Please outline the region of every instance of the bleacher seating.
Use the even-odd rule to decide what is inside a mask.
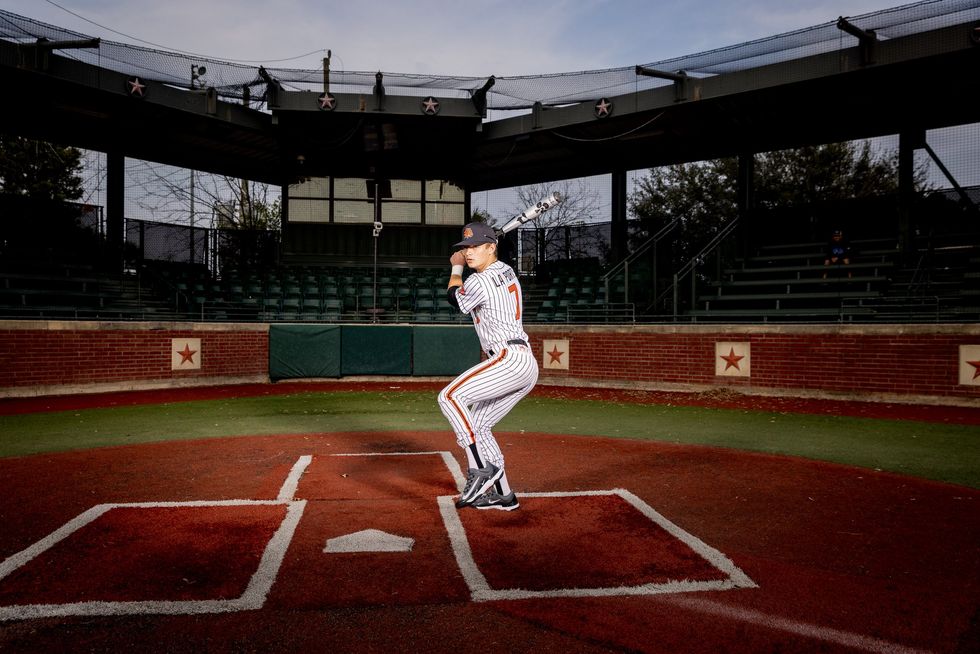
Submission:
[[[27,263],[20,261],[13,265],[10,261],[0,273],[0,316],[7,318],[90,319],[126,319],[166,311],[166,302],[158,303],[140,294],[140,282],[135,275],[105,274],[92,264],[71,263],[61,264],[39,262]]]
[[[319,267],[305,266],[301,268],[284,267],[258,271],[223,270],[219,279],[202,280],[199,273],[172,271],[166,275],[165,285],[180,297],[184,297],[194,316],[206,320],[219,315],[227,320],[334,321],[408,322],[416,319],[428,322],[457,322],[460,316],[444,305],[445,271],[426,268],[418,271],[401,268],[379,268],[376,283],[373,269],[350,267]]]
[[[825,265],[825,244],[812,242],[768,245],[759,248],[756,254],[739,260],[736,265],[724,269],[721,276],[698,289],[695,307],[687,310],[685,315],[695,320],[750,321],[831,320],[840,317],[846,307],[852,316],[862,313],[861,302],[882,297],[890,283],[897,253],[895,240],[854,241],[849,264]]]
[[[538,281],[527,279],[523,281],[525,321],[530,323],[541,322],[603,323],[632,322],[635,318],[634,305],[621,302],[612,303],[607,301],[606,288],[597,275],[557,274],[551,278]]]
[[[910,253],[900,253],[896,239],[870,239],[854,242],[849,264],[824,265],[825,255],[821,243],[801,243],[764,246],[753,256],[740,260],[737,265],[724,270],[722,276],[699,288],[696,306],[683,315],[697,321],[934,321],[962,319],[976,320],[980,312],[980,297],[970,301],[971,267],[969,257],[976,256],[972,269],[980,259],[980,243],[954,239],[952,245],[917,242]]]
[[[451,311],[445,300],[446,269],[434,268],[378,267],[376,279],[374,268],[347,266],[280,266],[250,270],[223,269],[216,276],[205,268],[154,263],[127,274],[98,272],[94,267],[75,264],[0,271],[0,314],[5,317],[87,319],[330,322],[412,322],[469,323],[470,317]],[[682,311],[682,321],[783,321],[896,320],[901,321],[980,320],[980,244],[954,238],[944,241],[916,242],[914,253],[900,256],[894,239],[855,241],[850,265],[824,268],[823,243],[795,243],[766,246],[722,271],[720,278],[699,282],[694,309]],[[631,267],[628,280],[621,274],[606,280],[595,271],[570,268],[550,277],[523,277],[525,322],[608,323],[663,320],[663,315],[636,315],[643,305],[621,301],[628,282],[631,300],[651,284],[644,270]]]

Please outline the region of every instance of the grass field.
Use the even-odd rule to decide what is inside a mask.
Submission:
[[[980,426],[745,410],[541,398],[530,396],[498,425],[497,431],[603,436],[716,446],[810,458],[882,470],[980,488]],[[309,393],[13,415],[0,417],[0,455],[5,457],[150,442],[270,434],[405,430],[446,430],[447,449],[453,440],[432,392],[394,391],[378,392]]]

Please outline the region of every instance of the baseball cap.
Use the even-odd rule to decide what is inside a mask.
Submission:
[[[463,227],[463,240],[453,245],[454,248],[468,247],[488,243],[497,243],[497,238],[493,228],[484,223],[469,223]]]

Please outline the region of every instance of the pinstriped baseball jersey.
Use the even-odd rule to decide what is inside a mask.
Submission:
[[[469,450],[474,446],[479,456],[478,467],[490,463],[500,468],[504,468],[504,456],[491,430],[534,386],[538,378],[538,364],[529,346],[522,322],[522,289],[516,275],[510,265],[495,260],[479,272],[472,273],[454,293],[460,310],[471,315],[481,346],[490,358],[463,372],[439,393],[439,406],[453,428],[459,447]],[[508,488],[505,474],[501,479],[501,492]]]
[[[522,320],[522,289],[516,274],[510,266],[500,261],[495,261],[480,272],[476,272],[470,275],[456,294],[460,310],[471,315],[482,348],[485,352],[500,351],[509,340],[518,339],[528,342],[528,337],[523,329]]]

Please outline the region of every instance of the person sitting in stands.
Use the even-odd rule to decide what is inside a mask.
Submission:
[[[836,265],[837,266],[850,264],[850,254],[851,248],[841,229],[835,229],[832,234],[828,244],[824,266]],[[827,279],[827,274],[825,270],[822,278]],[[848,279],[852,276],[851,271],[848,271]]]

